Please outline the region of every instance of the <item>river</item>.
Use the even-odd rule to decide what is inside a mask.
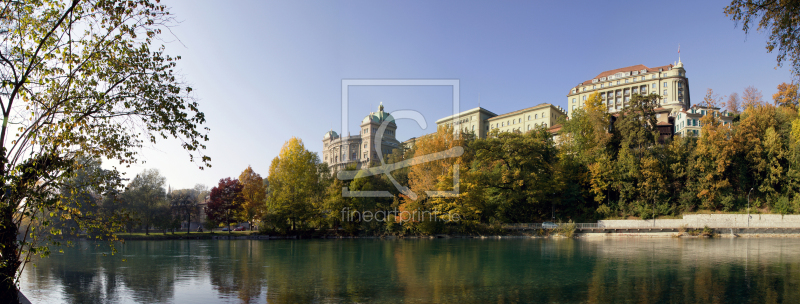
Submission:
[[[354,303],[624,303],[795,303],[800,301],[800,238],[677,239],[619,238],[598,239],[417,239],[271,240],[199,240],[131,241],[118,245],[118,254],[111,256],[107,244],[83,241],[45,259],[38,259],[24,271],[19,288],[34,303]]]

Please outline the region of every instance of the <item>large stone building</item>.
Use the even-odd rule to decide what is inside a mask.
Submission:
[[[524,132],[532,130],[539,127],[548,128],[554,126],[557,122],[559,118],[566,115],[563,108],[549,104],[544,103],[536,106],[523,109],[500,115],[488,119],[489,129],[499,129],[500,132]]]
[[[488,125],[488,119],[489,119],[498,115],[484,108],[478,107],[469,110],[463,111],[455,115],[447,116],[436,121],[437,128],[441,127],[452,126],[455,132],[462,133],[474,133],[479,138],[485,138],[489,130]]]
[[[558,119],[566,114],[563,108],[546,103],[543,103],[536,106],[523,109],[504,114],[498,115],[486,109],[479,107],[464,111],[460,113],[440,119],[436,121],[438,127],[452,126],[456,132],[470,132],[475,134],[479,138],[485,138],[492,129],[498,129],[502,132],[513,132],[517,131],[521,132],[530,131],[539,126],[546,128],[555,125]]]
[[[371,162],[378,163],[378,153],[384,155],[392,153],[394,149],[402,147],[395,137],[397,127],[392,116],[384,111],[383,105],[381,104],[378,112],[372,112],[363,119],[360,128],[360,134],[357,136],[341,136],[334,131],[330,131],[325,134],[323,140],[323,157],[322,161],[328,164],[329,168],[332,172],[344,170],[348,165],[352,165],[357,169],[367,166],[368,167]],[[383,122],[387,122],[387,126],[381,140],[380,153],[374,143],[379,128]]]
[[[648,94],[653,93],[661,95],[660,107],[669,108],[672,112],[690,108],[691,104],[689,90],[689,83],[682,63],[680,59],[676,64],[672,64],[651,68],[642,65],[638,65],[606,71],[599,74],[592,79],[584,81],[571,89],[567,96],[569,117],[572,117],[573,111],[582,107],[591,94],[597,92],[610,113],[618,112],[629,105],[629,100],[633,94]]]

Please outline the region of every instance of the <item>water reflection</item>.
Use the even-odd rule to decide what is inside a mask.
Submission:
[[[522,239],[500,240],[427,239],[423,240],[310,240],[288,241],[225,240],[187,241],[132,241],[120,246],[117,256],[102,256],[108,248],[84,241],[60,254],[36,262],[38,267],[26,269],[21,285],[23,292],[36,303],[265,303],[342,302],[417,303],[440,302],[485,303],[549,302],[568,303],[606,303],[617,302],[662,303],[680,302],[699,303],[771,303],[796,302],[800,295],[800,239],[651,239],[545,240]]]

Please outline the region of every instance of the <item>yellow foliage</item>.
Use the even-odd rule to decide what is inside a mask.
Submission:
[[[792,108],[796,108],[798,101],[798,85],[793,83],[792,84],[788,84],[784,82],[777,86],[778,91],[772,96],[775,103],[775,105],[784,106]]]
[[[588,98],[585,102],[585,108],[588,113],[607,113],[607,108],[600,97],[599,92],[593,92]]]

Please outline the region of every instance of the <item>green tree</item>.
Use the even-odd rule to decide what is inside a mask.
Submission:
[[[474,143],[475,157],[475,170],[480,170],[486,176],[481,179],[487,188],[487,203],[497,206],[496,212],[493,216],[502,221],[515,222],[529,222],[549,218],[555,198],[555,194],[562,190],[558,186],[557,170],[558,156],[557,151],[550,135],[545,129],[540,129],[522,134],[505,132],[501,133],[494,133],[492,137]]]
[[[294,230],[315,216],[315,207],[321,199],[323,189],[319,179],[322,175],[318,154],[306,150],[301,140],[293,137],[284,144],[278,156],[274,158],[271,164],[268,179],[270,187],[270,191],[267,197],[267,212],[273,225],[284,231],[289,230]],[[327,172],[327,167],[322,170]]]
[[[176,218],[180,221],[185,220],[187,224],[186,229],[187,234],[191,232],[190,229],[192,218],[197,218],[200,211],[199,203],[203,201],[207,191],[202,191],[206,187],[203,185],[197,185],[192,189],[182,189],[174,190],[167,195],[172,211],[176,214]]]
[[[207,137],[201,129],[205,119],[197,104],[188,95],[191,89],[182,84],[175,74],[177,57],[167,56],[164,47],[157,45],[162,30],[174,24],[167,8],[150,0],[119,1],[73,0],[12,1],[4,0],[0,8],[0,109],[4,117],[0,128],[0,176],[2,188],[0,199],[0,298],[13,303],[18,301],[14,284],[29,253],[47,255],[48,244],[29,237],[18,243],[21,224],[25,223],[46,231],[48,223],[40,217],[56,209],[72,210],[71,202],[54,197],[49,189],[60,189],[60,184],[68,177],[76,156],[103,157],[126,165],[137,162],[138,150],[146,140],[154,143],[161,138],[178,138],[191,157],[200,155],[200,161],[206,165],[210,159],[201,154]],[[114,240],[114,234],[108,228],[117,227],[103,221],[90,221],[78,216],[70,218],[107,231],[102,235]]]
[[[165,221],[162,214],[168,211],[168,203],[166,199],[166,192],[164,188],[166,180],[157,169],[146,169],[135,177],[127,186],[123,194],[123,198],[134,212],[134,216],[141,225],[147,235],[150,229],[157,223],[161,226]]]

